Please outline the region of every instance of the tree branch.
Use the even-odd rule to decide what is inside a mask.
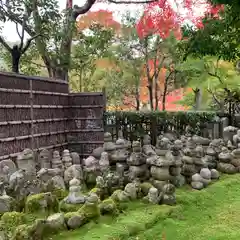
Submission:
[[[41,35],[39,34],[36,35],[27,40],[27,42],[25,46],[22,50],[21,53],[24,54],[30,46],[31,42],[39,36]]]
[[[87,0],[83,6],[79,7],[78,5],[74,5],[73,8],[72,16],[74,20],[76,20],[78,16],[83,14],[89,11],[94,3],[97,1],[95,0]]]
[[[3,37],[0,36],[0,43],[5,47],[7,51],[11,52],[13,50],[11,48],[3,38]]]
[[[16,31],[20,39],[21,39],[21,35],[18,28],[18,23],[14,23],[16,24]]]

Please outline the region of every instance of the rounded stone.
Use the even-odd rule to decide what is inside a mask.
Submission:
[[[220,175],[218,171],[215,169],[211,169],[211,178],[214,179],[219,179]]]
[[[192,183],[191,181],[191,185],[193,189],[200,190],[204,188],[204,186],[202,182],[197,182],[193,181]]]
[[[197,173],[192,176],[192,181],[195,182],[202,182],[203,179],[201,175]]]
[[[207,168],[202,168],[200,172],[201,177],[205,179],[211,179],[211,171]]]

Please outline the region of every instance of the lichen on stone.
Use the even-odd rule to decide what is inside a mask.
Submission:
[[[49,192],[47,193],[41,193],[28,196],[26,202],[25,206],[25,210],[27,213],[31,213],[44,212],[49,213],[47,214],[58,212],[59,208],[59,203],[56,196],[55,196]]]
[[[109,214],[110,214],[114,215],[118,213],[118,209],[116,204],[112,198],[107,198],[109,199],[106,199],[99,204],[100,211],[102,215]]]
[[[151,183],[147,182],[144,182],[140,184],[141,191],[144,195],[145,197],[148,193],[150,188],[153,187]]]
[[[16,230],[15,230],[13,235],[11,239],[12,240],[31,240],[30,236],[29,235],[29,231],[31,227],[32,226],[30,226],[26,224],[22,224],[22,225],[17,226]]]
[[[98,204],[87,204],[85,203],[78,211],[79,213],[84,215],[85,216],[87,221],[88,221],[98,218],[100,215],[100,210]]]
[[[66,203],[63,201],[62,200],[59,204],[60,211],[65,213],[68,212],[74,212],[79,210],[83,205],[84,204],[70,204]]]
[[[59,201],[63,200],[67,195],[68,197],[68,191],[67,191],[63,189],[54,189],[52,193],[52,194],[56,196]]]

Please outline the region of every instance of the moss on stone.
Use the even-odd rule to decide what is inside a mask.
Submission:
[[[1,219],[2,222],[4,226],[5,230],[10,231],[12,231],[15,227],[26,223],[26,217],[24,213],[16,212],[7,212],[5,213],[4,213]]]
[[[112,215],[116,215],[118,213],[118,209],[116,204],[112,198],[107,198],[109,199],[106,199],[99,204],[100,211],[102,215],[108,214]]]
[[[84,204],[70,204],[66,203],[62,200],[59,205],[60,211],[65,212],[74,212],[79,210],[83,205]]]
[[[64,198],[68,196],[68,191],[61,189],[54,189],[52,192],[52,194],[56,196],[59,201],[63,200]]]
[[[78,216],[79,214],[79,212],[75,211],[73,212],[69,212],[64,214],[65,223],[66,222],[70,219],[70,218],[74,216]]]
[[[144,182],[140,184],[141,191],[145,197],[148,193],[150,188],[154,186],[150,183],[148,182]]]
[[[119,195],[121,194],[122,190],[118,189],[119,190],[115,190],[112,194],[111,197],[115,202],[119,202]]]
[[[31,240],[31,237],[29,235],[29,231],[31,227],[31,226],[24,224],[22,225],[17,226],[16,230],[15,230],[13,235],[11,239],[12,240]]]
[[[93,220],[94,219],[98,219],[96,218],[100,217],[100,210],[98,204],[92,204],[94,203],[88,204],[90,203],[85,203],[78,211],[78,213],[83,214],[86,218],[87,221]]]
[[[49,213],[47,214],[58,212],[59,208],[59,203],[57,197],[52,194],[49,192],[47,193],[41,193],[33,195],[28,196],[26,202],[25,206],[25,210],[27,213],[31,213],[44,212]]]
[[[89,193],[92,194],[90,193],[94,193],[102,200],[107,197],[107,195],[104,190],[96,187],[92,189],[91,189]]]

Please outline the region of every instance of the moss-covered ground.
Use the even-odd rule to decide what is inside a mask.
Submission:
[[[196,191],[187,187],[177,190],[177,200],[178,202],[176,207],[165,206],[147,205],[140,202],[129,203],[128,209],[116,217],[102,217],[96,222],[92,222],[74,231],[63,232],[51,238],[54,240],[92,240],[96,239],[107,240],[195,240],[240,240],[240,174],[230,176],[224,176],[218,181],[201,191]]]

